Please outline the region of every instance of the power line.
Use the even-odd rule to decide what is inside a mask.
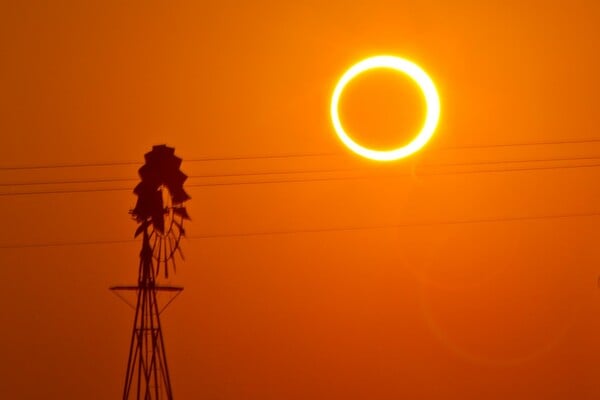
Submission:
[[[435,221],[413,222],[383,225],[338,227],[284,230],[277,230],[253,232],[242,232],[215,234],[204,234],[189,236],[188,240],[201,240],[230,238],[272,236],[339,232],[396,229],[418,227],[448,226],[457,225],[514,222],[536,221],[593,217],[600,217],[600,212],[586,212],[584,213],[569,213],[548,215],[526,216],[501,217],[474,219],[463,219],[444,221]],[[31,243],[8,245],[0,245],[0,249],[23,249],[53,247],[63,247],[80,246],[121,244],[137,242],[135,239],[125,239],[122,240],[69,241],[65,242]]]
[[[96,179],[74,180],[52,181],[42,181],[22,182],[0,183],[0,187],[17,186],[32,186],[51,185],[74,184],[103,183],[126,182],[134,182],[139,181],[139,179],[129,178],[108,178],[104,179]]]
[[[288,153],[290,154],[285,154],[241,156],[219,157],[211,157],[187,159],[186,158],[185,163],[202,162],[231,161],[242,160],[270,159],[293,158],[314,157],[331,156],[340,155],[337,153]],[[123,166],[138,166],[143,163],[140,161],[124,161],[120,162],[108,162],[86,163],[76,163],[56,164],[36,165],[14,166],[8,166],[0,167],[0,170],[18,170],[41,169],[52,169],[75,168]]]
[[[295,170],[264,172],[255,172],[233,173],[189,175],[188,178],[193,179],[228,178],[235,177],[264,176],[302,174],[327,173],[363,171],[367,168],[360,168],[352,167],[350,168],[316,169],[310,170]],[[595,161],[600,160],[600,156],[577,156],[579,157],[557,158],[549,158],[509,160],[484,161],[449,163],[424,163],[422,167],[454,167],[478,165],[518,164],[525,163],[583,161]],[[53,185],[76,184],[101,183],[130,182],[136,182],[140,179],[130,178],[105,178],[101,179],[65,180],[51,181],[36,181],[24,182],[0,183],[0,187],[21,186],[32,186]]]
[[[433,167],[460,166],[480,165],[493,164],[510,164],[538,162],[556,162],[579,161],[591,161],[600,160],[600,156],[576,156],[574,157],[546,158],[511,160],[480,161],[470,162],[447,163],[431,164],[425,164],[422,166]]]
[[[41,191],[18,192],[12,193],[0,193],[0,197],[22,196],[33,195],[44,195],[59,194],[82,193],[107,192],[124,191],[129,191],[133,192],[132,188],[100,188],[96,189],[79,189],[63,190]]]
[[[562,140],[554,141],[533,141],[518,143],[497,144],[481,145],[472,145],[454,146],[446,147],[446,149],[451,150],[471,149],[486,148],[514,147],[523,146],[534,146],[553,145],[576,144],[583,144],[600,143],[600,138],[589,138],[585,139]]]
[[[209,157],[186,159],[185,163],[247,160],[272,159],[319,157],[340,156],[344,153],[323,152],[323,153],[307,153],[290,153],[274,154],[252,155],[243,155],[223,157]],[[21,170],[77,168],[98,167],[129,166],[141,165],[141,161],[121,161],[119,162],[72,163],[6,166],[0,167],[0,171]],[[552,141],[536,141],[516,143],[478,145],[451,146],[444,148],[448,150],[477,149],[531,146],[561,145],[568,144],[583,144],[600,143],[600,138],[581,139]]]
[[[0,249],[25,249],[32,248],[55,247],[85,246],[90,245],[117,244],[135,242],[135,239],[129,239],[127,240],[106,240],[84,241],[62,242],[33,243],[29,243],[10,245],[0,245]]]
[[[217,234],[208,234],[189,237],[190,240],[199,239],[214,239],[234,237],[269,236],[311,233],[320,233],[370,230],[393,229],[419,227],[443,226],[491,223],[510,222],[518,222],[540,220],[547,220],[592,217],[600,217],[600,212],[591,212],[587,213],[576,213],[536,216],[497,217],[493,218],[473,219],[468,219],[445,221],[419,222],[372,226],[340,227],[293,230],[267,231],[260,232]]]
[[[408,173],[384,174],[366,174],[361,176],[343,177],[306,178],[300,179],[273,180],[265,181],[230,182],[197,184],[190,184],[186,187],[205,187],[234,186],[268,184],[301,183],[310,182],[342,181],[349,180],[357,180],[375,178],[390,178],[416,176],[432,176],[455,175],[480,174],[496,173],[519,172],[566,169],[589,168],[600,167],[600,163],[597,164],[553,167],[538,167],[522,168],[500,169],[477,170],[469,171],[441,172],[433,172],[416,174]]]
[[[374,178],[389,178],[411,176],[417,176],[417,174],[413,173],[376,174],[368,173],[360,176],[340,177],[300,178],[296,179],[285,179],[261,181],[216,182],[208,183],[188,184],[187,187],[209,187],[232,186],[254,185],[275,184],[333,181],[356,180]],[[419,173],[418,176],[432,176],[454,175],[477,174],[500,173],[523,172],[570,169],[589,168],[595,168],[600,167],[600,163],[593,164],[560,166],[525,167],[486,169],[479,169],[468,171],[438,172],[431,172]],[[82,193],[107,192],[116,191],[131,191],[131,188],[95,188],[91,189],[74,189],[35,191],[4,193],[0,193],[0,197],[35,195]]]

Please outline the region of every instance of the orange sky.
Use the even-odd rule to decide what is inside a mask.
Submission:
[[[174,283],[187,288],[162,317],[174,392],[177,399],[565,399],[596,399],[600,394],[600,300],[597,284],[600,256],[597,237],[600,192],[596,187],[600,154],[598,120],[600,6],[591,1],[386,1],[334,2],[134,2],[4,2],[0,7],[0,215],[0,279],[5,283],[0,293],[0,399],[101,399],[120,398],[134,313],[107,290],[110,285],[135,282],[140,242],[130,240],[136,227],[126,212],[135,205],[136,171],[153,144],[175,146],[188,180],[190,223]],[[349,153],[336,139],[328,119],[329,97],[338,78],[355,61],[380,53],[400,55],[419,63],[437,83],[442,102],[441,125],[429,146],[416,157],[387,165],[374,164]],[[413,88],[397,76],[374,75],[357,83],[345,100],[345,117],[363,143],[381,147],[399,140],[394,127],[414,127],[423,108]],[[139,161],[138,165],[16,170],[5,167]],[[130,178],[126,181],[49,185],[6,186],[11,183]],[[309,154],[311,156],[236,160],[231,157]],[[66,191],[70,193],[13,195],[9,192]],[[73,245],[73,242],[120,241],[112,244]],[[239,174],[233,177],[197,178],[207,174]],[[240,174],[272,172],[283,174],[250,176]],[[36,247],[50,242],[68,245]],[[222,161],[191,161],[209,157]]]

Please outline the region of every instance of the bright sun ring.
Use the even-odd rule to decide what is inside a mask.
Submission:
[[[440,102],[438,93],[433,82],[424,70],[412,62],[396,56],[375,56],[363,60],[352,66],[339,80],[334,90],[331,101],[330,112],[333,125],[337,135],[344,144],[355,153],[370,159],[380,161],[392,161],[407,157],[419,150],[428,142],[434,133],[438,123],[440,114]],[[354,141],[345,131],[340,120],[338,111],[340,98],[346,85],[358,75],[366,71],[378,68],[392,69],[408,75],[420,88],[425,98],[426,106],[426,114],[424,123],[421,130],[411,142],[403,146],[388,150],[376,150],[365,147]]]

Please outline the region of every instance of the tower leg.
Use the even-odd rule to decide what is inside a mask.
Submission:
[[[160,311],[158,306],[152,255],[150,249],[148,236],[145,231],[143,247],[140,256],[140,277],[138,283],[137,301],[132,334],[123,395],[123,400],[172,400],[173,398],[160,319]]]

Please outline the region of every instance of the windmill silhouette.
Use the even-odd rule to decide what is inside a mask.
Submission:
[[[111,286],[112,291],[135,291],[137,296],[134,321],[122,400],[136,399],[143,400],[174,399],[172,391],[160,319],[160,315],[166,306],[160,308],[157,299],[158,292],[170,292],[176,296],[184,288],[157,284],[160,274],[168,277],[170,268],[175,271],[175,253],[179,251],[181,258],[180,240],[185,234],[183,223],[189,216],[183,204],[191,197],[183,190],[183,183],[188,177],[180,171],[181,159],[175,156],[174,149],[163,145],[156,145],[145,156],[145,163],[139,170],[141,181],[133,191],[138,197],[135,208],[129,212],[139,224],[134,237],[142,236],[142,249],[140,253],[139,272],[137,286]]]

